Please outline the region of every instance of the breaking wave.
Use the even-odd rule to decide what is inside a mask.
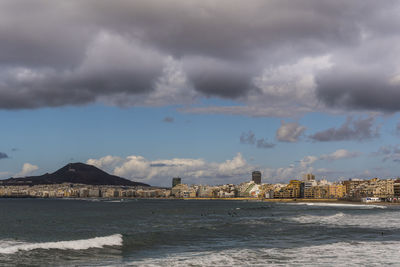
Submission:
[[[84,250],[92,248],[101,248],[105,246],[121,246],[123,241],[122,234],[114,234],[114,235],[77,240],[65,241],[49,242],[35,243],[21,242],[6,240],[0,240],[0,254],[11,254],[16,253],[19,251],[28,251],[38,249],[49,249],[72,250]]]
[[[328,216],[324,216],[308,215],[296,217],[292,218],[291,220],[301,223],[309,223],[328,224],[336,224],[340,223],[342,219],[346,216],[344,213],[340,212],[333,215]]]
[[[351,214],[340,212],[328,216],[306,215],[290,218],[290,220],[298,223],[309,224],[333,225],[336,226],[347,226],[368,228],[385,229],[396,229],[400,228],[400,224],[398,223],[398,219],[400,215],[399,212],[389,212],[374,214]]]
[[[341,207],[367,209],[379,208],[383,209],[387,208],[386,206],[382,205],[361,204],[353,204],[335,203],[289,203],[287,204],[294,205],[300,205],[313,206],[332,207]]]
[[[151,258],[139,260],[134,260],[129,264],[134,265],[150,267],[161,266],[216,266],[265,266],[269,265],[278,266],[347,266],[363,266],[368,265],[379,266],[394,265],[398,264],[398,249],[400,242],[396,241],[388,242],[371,241],[373,242],[341,242],[321,245],[290,248],[266,248],[244,249],[231,249],[219,251],[191,252],[178,253],[170,254],[166,257],[158,258]]]

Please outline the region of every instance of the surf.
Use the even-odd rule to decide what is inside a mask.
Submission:
[[[28,251],[38,249],[43,249],[50,250],[48,249],[71,250],[84,250],[92,248],[102,248],[105,246],[122,246],[123,238],[121,234],[116,234],[108,236],[98,237],[87,239],[73,240],[67,241],[45,242],[34,243],[5,240],[0,241],[0,254],[12,254],[16,253],[20,251]]]

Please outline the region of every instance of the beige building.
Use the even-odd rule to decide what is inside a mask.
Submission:
[[[346,186],[342,184],[333,184],[328,186],[328,193],[327,197],[330,198],[344,198],[346,195]]]
[[[302,188],[301,190],[302,185],[302,181],[296,180],[291,180],[288,185],[284,187],[279,190],[274,192],[274,198],[300,198],[302,194],[301,195]]]

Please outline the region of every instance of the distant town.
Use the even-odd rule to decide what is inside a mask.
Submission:
[[[146,186],[100,185],[93,185],[69,183],[29,185],[25,184],[21,185],[16,184],[10,185],[0,181],[0,197],[20,197],[43,198],[153,198],[202,199],[237,199],[246,198],[263,200],[290,201],[301,200],[332,201],[337,200],[371,202],[395,202],[400,201],[400,179],[383,179],[375,178],[366,180],[360,179],[351,179],[339,182],[329,182],[325,179],[317,180],[313,174],[305,174],[302,179],[291,180],[288,184],[279,183],[275,184],[262,183],[262,176],[260,171],[254,171],[251,175],[251,180],[237,185],[229,184],[213,186],[203,185],[190,185],[183,183],[183,179],[179,177],[172,178],[172,183],[170,188],[166,188]]]

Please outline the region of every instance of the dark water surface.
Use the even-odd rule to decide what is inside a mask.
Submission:
[[[277,203],[213,200],[78,200],[56,199],[0,199],[0,266],[7,266],[154,266],[232,266],[301,265],[320,266],[324,265],[357,266],[400,265],[399,255],[400,249],[400,210],[398,206],[389,207],[368,205]]]

